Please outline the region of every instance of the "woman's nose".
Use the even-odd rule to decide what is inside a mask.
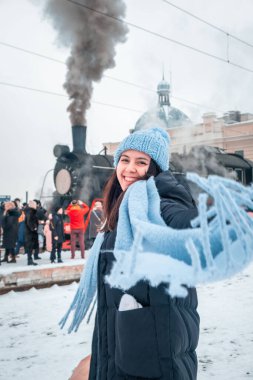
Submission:
[[[126,168],[124,169],[128,172],[135,172],[136,170],[136,166],[134,162],[129,162]]]

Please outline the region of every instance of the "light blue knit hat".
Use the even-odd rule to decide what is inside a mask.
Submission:
[[[114,155],[114,162],[115,168],[119,161],[121,154],[125,151],[130,149],[135,150],[146,153],[148,155],[154,160],[162,171],[168,170],[169,166],[169,152],[170,138],[167,132],[163,129],[159,127],[152,127],[154,128],[145,129],[135,132],[126,137],[121,143],[117,149]]]

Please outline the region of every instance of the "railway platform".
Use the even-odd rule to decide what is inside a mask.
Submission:
[[[27,258],[26,254],[19,254],[16,260],[16,263],[1,263],[0,268],[0,295],[8,292],[12,290],[15,291],[21,291],[29,289],[33,287],[38,288],[50,287],[55,284],[62,285],[68,284],[74,281],[79,281],[82,272],[85,265],[86,259],[81,259],[79,250],[76,253],[75,259],[70,259],[71,255],[69,251],[65,252],[62,252],[62,257],[63,263],[50,263],[50,252],[44,252],[40,254],[41,259],[34,261],[39,264],[36,266],[27,266]],[[86,256],[89,252],[85,252]]]

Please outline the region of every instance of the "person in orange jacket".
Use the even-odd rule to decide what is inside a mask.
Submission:
[[[71,203],[67,208],[65,213],[69,216],[70,222],[70,226],[71,232],[70,236],[71,242],[71,258],[74,259],[75,257],[76,242],[78,241],[80,248],[81,254],[81,258],[85,257],[84,253],[85,251],[84,237],[85,229],[84,216],[89,212],[89,208],[83,201],[73,199]]]

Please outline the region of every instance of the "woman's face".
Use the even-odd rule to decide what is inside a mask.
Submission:
[[[128,150],[123,152],[118,163],[116,170],[117,178],[123,191],[125,191],[130,185],[144,177],[148,171],[151,159],[147,154],[134,150]]]

